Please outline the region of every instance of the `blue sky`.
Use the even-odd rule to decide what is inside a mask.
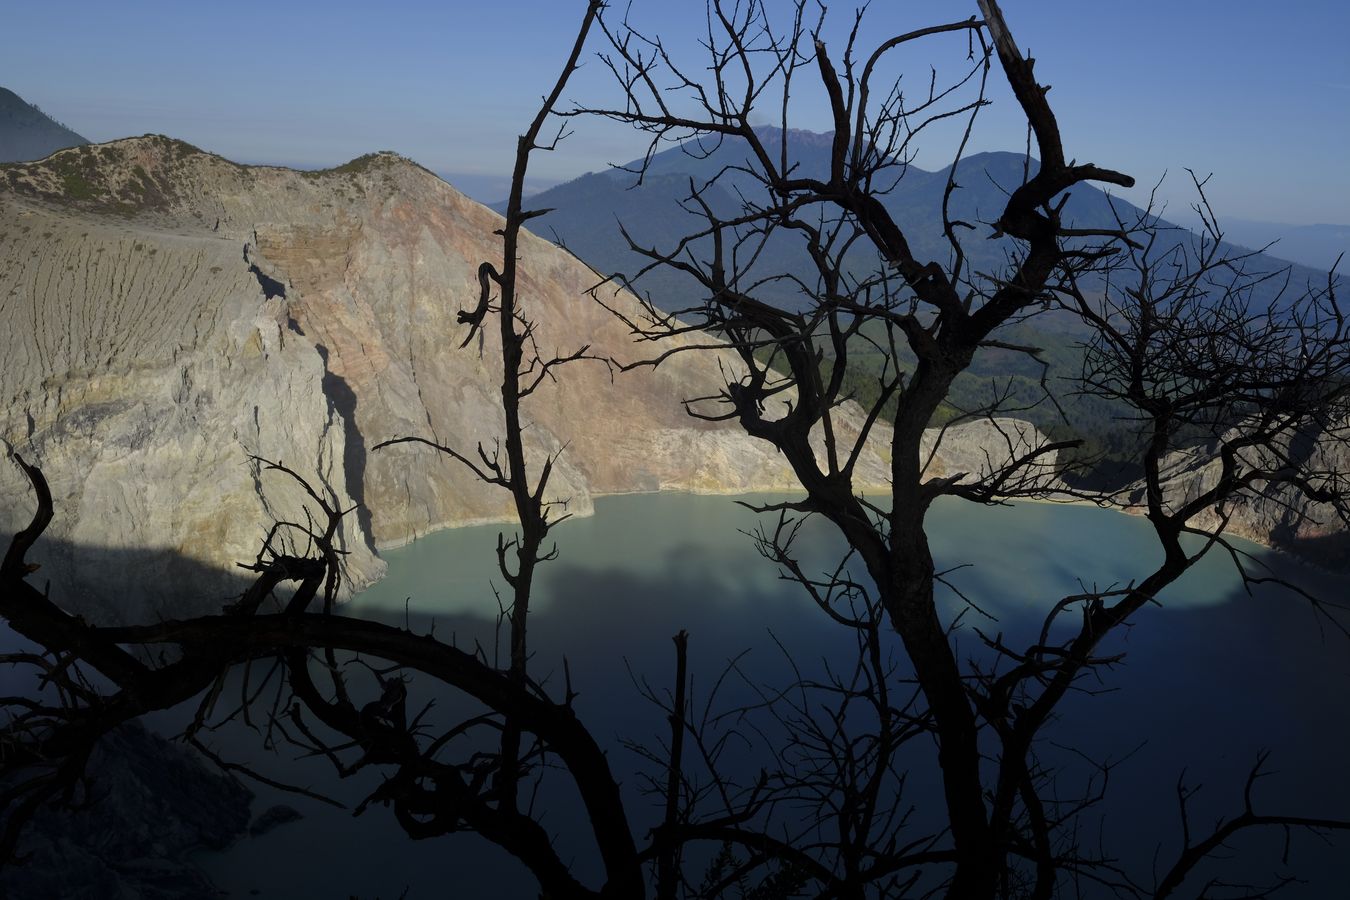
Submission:
[[[49,2],[4,1],[0,82],[95,141],[148,132],[168,133],[237,160],[328,166],[374,149],[395,149],[442,173],[508,174],[515,141],[569,48],[584,0],[324,2]],[[1207,0],[1136,0],[1128,5],[1080,0],[1007,0],[1001,5],[1021,46],[1037,58],[1038,77],[1049,84],[1069,155],[1130,172],[1148,186],[1170,170],[1162,194],[1175,207],[1190,202],[1183,167],[1213,173],[1209,194],[1221,215],[1299,223],[1350,222],[1350,52],[1350,3],[1301,0],[1278,3]],[[584,124],[559,152],[538,157],[532,172],[543,179],[563,179],[633,157],[640,145],[622,130]],[[977,11],[973,0],[877,2],[865,18],[867,41],[933,22],[962,18]],[[702,2],[633,0],[633,15],[692,61],[704,15]],[[1020,149],[1025,129],[1005,91],[998,91],[973,140],[973,150]],[[939,41],[896,63],[925,83],[928,62],[955,73],[965,47]],[[822,105],[803,90],[794,126],[820,130],[829,128]],[[601,96],[607,85],[593,64],[568,95],[582,100]],[[940,137],[918,163],[936,169],[951,149]],[[830,16],[836,26],[847,24],[847,6],[835,3]],[[839,32],[827,30],[827,44],[838,54]],[[789,7],[783,0],[768,0],[771,12]]]

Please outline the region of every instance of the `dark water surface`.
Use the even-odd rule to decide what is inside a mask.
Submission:
[[[1274,589],[1245,594],[1230,563],[1215,553],[1102,651],[1127,655],[1100,685],[1109,692],[1066,699],[1050,737],[1073,752],[1047,747],[1047,762],[1065,766],[1067,794],[1090,772],[1082,758],[1117,760],[1106,803],[1083,819],[1092,845],[1100,838],[1137,879],[1151,883],[1152,860],[1174,856],[1181,838],[1175,791],[1181,773],[1205,788],[1195,799],[1195,830],[1240,810],[1242,784],[1258,750],[1271,750],[1271,774],[1256,789],[1257,812],[1320,816],[1350,815],[1350,641],[1322,624],[1305,600]],[[792,675],[785,653],[808,672],[849,657],[853,640],[756,554],[748,536],[758,518],[728,498],[659,494],[602,498],[593,517],[567,522],[555,532],[561,558],[541,568],[532,627],[535,677],[551,672],[560,694],[565,652],[581,717],[611,750],[611,764],[633,792],[633,826],[640,839],[657,817],[656,800],[637,795],[643,763],[620,738],[656,743],[668,728],[660,712],[640,699],[634,677],[664,688],[673,673],[672,634],[688,629],[695,704],[701,703],[728,660],[744,652],[740,670],[763,684],[785,684]],[[413,843],[402,834],[389,811],[376,805],[359,817],[260,787],[257,809],[285,801],[303,812],[306,819],[197,860],[231,897],[416,898],[535,897],[535,884],[509,856],[469,834]],[[1085,586],[1123,584],[1144,574],[1157,555],[1144,521],[1091,508],[1028,504],[990,510],[953,501],[936,507],[930,518],[935,556],[942,569],[972,563],[949,576],[957,587],[995,621],[968,610],[959,652],[979,656],[984,652],[968,626],[1005,633],[1014,646],[1027,642],[1052,602]],[[346,610],[473,645],[493,646],[496,525],[440,532],[387,555],[390,575]],[[1293,872],[1313,881],[1279,896],[1342,897],[1350,881],[1350,840],[1296,835],[1288,866],[1281,864],[1282,834],[1237,842],[1223,875]],[[598,872],[571,799],[563,788],[540,795],[549,826],[582,875]],[[803,532],[800,555],[810,572],[832,565],[840,547],[824,523]],[[1309,570],[1248,545],[1331,600],[1346,600],[1346,578]],[[284,756],[261,758],[263,769],[327,789],[333,780],[326,764],[309,760],[297,769]],[[938,796],[929,748],[921,747],[907,797],[922,810]],[[216,738],[228,754],[258,758],[256,737],[237,732]],[[375,782],[356,778],[333,793],[354,804]],[[448,695],[437,697],[445,721],[463,703]],[[749,690],[738,682],[725,690],[729,702]],[[966,607],[952,594],[948,614]]]

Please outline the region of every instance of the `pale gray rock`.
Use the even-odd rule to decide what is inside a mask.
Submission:
[[[280,299],[268,300],[229,245],[220,240],[111,223],[0,197],[0,360],[4,407],[0,415],[0,436],[45,472],[53,491],[57,518],[33,556],[65,603],[96,617],[160,617],[216,607],[239,589],[234,563],[255,558],[270,520],[305,520],[300,486],[273,472],[260,475],[248,460],[254,454],[287,462],[343,507],[353,505],[343,470],[344,432],[341,416],[323,390],[324,366],[312,346],[285,331]],[[26,523],[34,501],[19,471],[7,462],[0,469],[0,532]],[[382,565],[353,521],[342,534],[355,586],[379,576]]]
[[[1029,422],[1009,417],[991,417],[976,419],[944,428],[931,428],[925,432],[921,447],[926,475],[950,479],[959,484],[975,484],[1003,476],[1002,487],[1024,494],[1051,496],[1061,494],[1066,488],[1058,476],[1058,451],[1044,449],[1051,441]]]
[[[1225,533],[1286,551],[1329,568],[1343,569],[1350,565],[1350,524],[1333,504],[1314,501],[1293,485],[1258,482],[1219,509],[1209,508],[1189,520],[1197,527],[1212,531],[1222,526]],[[1332,489],[1344,495],[1350,485],[1350,422],[1316,435],[1305,434],[1284,442],[1281,455],[1301,461],[1312,487]],[[1170,454],[1161,465],[1164,510],[1175,512],[1217,484],[1222,468],[1214,443]],[[1243,467],[1279,471],[1285,464],[1268,451],[1248,447],[1237,454]],[[1140,512],[1146,507],[1142,483],[1130,492],[1131,511]]]

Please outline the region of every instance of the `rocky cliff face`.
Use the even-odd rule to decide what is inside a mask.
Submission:
[[[440,527],[507,518],[508,500],[449,459],[414,444],[370,451],[382,439],[418,434],[467,451],[491,447],[501,428],[493,336],[461,351],[456,311],[475,304],[479,262],[498,260],[501,219],[418,166],[390,154],[375,154],[322,174],[239,166],[164,137],[147,137],[64,151],[36,164],[0,166],[0,438],[44,468],[54,488],[57,518],[41,551],[54,588],[84,613],[104,617],[173,615],[217,605],[238,587],[233,565],[254,558],[270,521],[303,521],[304,495],[284,477],[249,465],[250,454],[284,461],[342,507],[357,505],[343,535],[349,584],[359,587],[382,574],[377,548],[397,545]],[[603,363],[578,362],[528,400],[530,451],[536,459],[566,446],[551,486],[572,512],[586,514],[596,493],[667,489],[734,491],[791,487],[789,471],[766,447],[730,427],[689,419],[678,401],[715,393],[720,377],[716,355],[682,353],[657,369],[614,376]],[[590,346],[593,355],[632,360],[639,353],[622,325],[584,294],[596,279],[588,268],[546,242],[527,235],[522,246],[523,298],[544,352]],[[10,465],[0,472],[0,534],[27,521],[32,500]],[[862,480],[884,483],[887,466],[876,456],[865,461]]]
[[[1350,567],[1350,526],[1334,505],[1310,500],[1304,493],[1289,485],[1271,487],[1258,483],[1252,490],[1230,502],[1222,512],[1229,517],[1225,524],[1218,510],[1208,510],[1193,518],[1195,526],[1211,530],[1223,525],[1224,532],[1297,555],[1322,566],[1342,570]],[[1282,449],[1283,456],[1300,462],[1311,474],[1310,486],[1345,491],[1344,479],[1350,471],[1350,423],[1319,435],[1302,435],[1288,442]],[[1163,462],[1164,504],[1169,509],[1177,509],[1214,486],[1221,475],[1221,466],[1213,446],[1204,446],[1169,455]],[[1248,448],[1238,454],[1246,466],[1271,470],[1280,470],[1286,463],[1268,452]],[[1142,486],[1135,488],[1129,500],[1136,512],[1146,503]]]

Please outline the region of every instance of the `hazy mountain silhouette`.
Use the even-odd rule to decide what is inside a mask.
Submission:
[[[1320,270],[1328,270],[1342,253],[1350,258],[1350,224],[1320,224],[1302,225],[1225,217],[1220,212],[1220,225],[1226,237],[1235,244],[1255,248],[1268,248],[1269,256],[1284,259]],[[1190,217],[1177,216],[1189,224]]]
[[[636,273],[649,261],[629,248],[618,224],[641,246],[668,250],[703,223],[702,217],[684,207],[692,189],[723,173],[703,197],[720,217],[740,213],[741,195],[754,202],[765,196],[762,186],[752,177],[748,152],[742,141],[688,141],[654,156],[640,184],[634,174],[620,169],[588,174],[531,196],[529,208],[552,210],[529,224],[534,233],[561,243],[603,275]],[[951,203],[951,216],[975,226],[962,243],[975,272],[1001,273],[1016,245],[1010,238],[994,238],[992,225],[1009,196],[1040,164],[1016,152],[990,152],[971,155],[960,162]],[[883,200],[920,259],[947,263],[952,252],[939,226],[949,169],[930,171],[898,163],[884,173]],[[1138,207],[1089,185],[1079,185],[1072,190],[1064,212],[1068,223],[1079,228],[1114,228],[1117,214],[1128,223],[1143,213]],[[750,275],[761,278],[783,273],[815,283],[800,233],[779,233],[761,250]],[[787,137],[789,165],[796,175],[827,179],[832,136],[790,129]],[[638,287],[666,308],[681,308],[697,297],[692,279],[664,269],[643,278]],[[804,304],[799,286],[781,278],[757,286],[758,295],[790,308]],[[1194,233],[1159,218],[1161,247],[1194,240]],[[860,247],[851,254],[846,267],[860,273],[876,268],[876,255]],[[1291,274],[1294,283],[1326,281],[1324,272],[1295,263]],[[1272,271],[1287,267],[1288,261],[1263,254],[1248,267]],[[772,152],[778,154],[780,129],[761,129]],[[707,250],[707,240],[691,245],[696,254]],[[1244,252],[1230,244],[1229,253]]]
[[[58,150],[90,143],[87,139],[62,125],[8,89],[0,87],[0,162],[13,162],[43,159]]]

